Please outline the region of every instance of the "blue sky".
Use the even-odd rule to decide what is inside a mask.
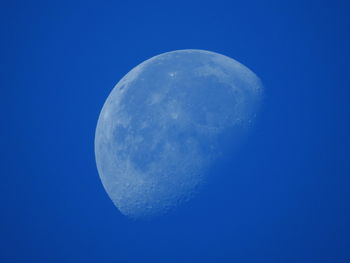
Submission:
[[[0,15],[1,39],[1,157],[0,262],[277,262],[350,262],[350,183],[349,64],[349,4],[345,1],[219,1],[66,1],[1,1]],[[262,80],[265,87],[265,104],[257,126],[233,162],[217,168],[217,174],[223,174],[204,195],[173,214],[151,221],[133,221],[123,217],[113,205],[102,187],[95,165],[93,141],[97,118],[107,96],[119,79],[133,67],[152,56],[168,51],[187,48],[206,49],[232,57],[252,69]]]

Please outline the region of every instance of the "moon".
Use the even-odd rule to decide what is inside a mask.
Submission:
[[[262,98],[263,88],[260,80],[252,71],[232,58],[213,52],[202,50],[178,50],[158,55],[147,60],[135,67],[120,80],[108,96],[100,113],[95,133],[95,154],[98,171],[103,185],[110,198],[123,215],[133,218],[151,218],[168,212],[194,197],[210,179],[215,179],[215,173],[209,172],[211,166],[225,155],[227,149],[234,148],[254,122]]]

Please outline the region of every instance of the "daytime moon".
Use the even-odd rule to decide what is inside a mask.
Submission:
[[[258,77],[249,69],[233,59],[217,53],[201,50],[179,50],[161,54],[151,58],[138,65],[123,77],[110,93],[103,107],[98,120],[95,137],[95,154],[98,171],[103,185],[110,198],[121,213],[132,218],[148,218],[163,214],[177,207],[197,194],[208,180],[215,180],[215,173],[209,172],[212,165],[225,154],[226,149],[234,148],[253,123],[262,99],[262,85]]]

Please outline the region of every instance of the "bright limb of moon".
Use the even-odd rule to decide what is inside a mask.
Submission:
[[[97,125],[95,139],[95,154],[98,171],[105,190],[122,214],[135,218],[152,217],[166,212],[192,197],[208,179],[210,167],[223,153],[223,138],[230,138],[230,142],[240,140],[240,136],[253,122],[262,97],[262,85],[258,77],[249,69],[233,59],[217,53],[201,50],[178,50],[156,56],[140,64],[124,76],[113,89],[102,108]]]

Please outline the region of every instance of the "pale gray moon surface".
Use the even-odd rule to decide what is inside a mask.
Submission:
[[[230,138],[229,142],[235,147],[234,140],[238,141],[253,122],[262,98],[262,86],[258,77],[246,67],[232,59],[217,53],[201,50],[178,50],[156,56],[140,64],[123,77],[110,93],[100,113],[95,136],[95,153],[98,171],[104,187],[110,198],[122,214],[134,218],[147,218],[162,214],[176,207],[196,194],[207,181],[209,177],[215,177],[215,173],[208,170],[223,153],[224,138]]]

